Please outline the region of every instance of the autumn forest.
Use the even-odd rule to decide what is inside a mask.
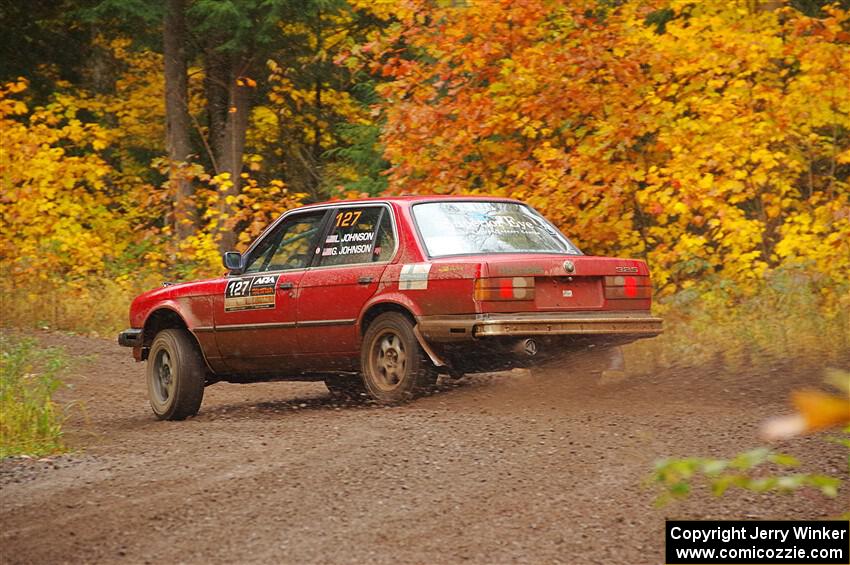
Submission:
[[[20,323],[107,333],[123,326],[129,298],[161,282],[219,273],[221,250],[244,248],[276,215],[301,203],[366,195],[422,193],[506,195],[527,201],[548,216],[587,253],[645,257],[652,269],[658,305],[674,322],[692,323],[702,315],[707,333],[723,318],[806,311],[813,314],[779,333],[751,329],[746,336],[753,347],[796,347],[806,338],[829,355],[846,347],[850,291],[850,12],[846,3],[652,0],[552,2],[393,0],[169,0],[165,2],[90,0],[4,4],[0,89],[1,170],[0,243],[4,313]]]
[[[0,499],[0,554],[24,562],[530,563],[658,563],[666,520],[674,519],[787,520],[850,516],[850,0],[1,0],[0,19]],[[543,283],[523,271],[478,271],[463,319],[527,324],[556,357],[536,356],[538,343],[516,329],[487,338],[523,358],[512,371],[484,372],[485,347],[472,322],[458,330],[436,315],[452,348],[456,332],[469,366],[439,363],[419,331],[427,317],[384,304],[344,315],[301,316],[304,283],[278,280],[270,273],[316,274],[308,261],[221,282],[217,301],[298,316],[187,326],[174,312],[158,311],[122,335],[133,297],[167,283],[222,276],[222,251],[244,251],[277,216],[301,205],[335,199],[421,194],[503,196],[528,202],[589,255],[642,258],[652,274],[612,259],[615,270],[590,273],[599,302],[570,302],[576,265],[560,256],[542,279],[554,299],[540,310],[569,310],[570,332],[556,330],[564,318],[532,317],[533,310],[483,309],[501,284],[500,305],[532,300]],[[308,383],[254,382],[233,364],[225,375],[204,362],[200,331],[239,362],[251,343],[269,378],[286,378],[271,348],[297,358],[303,327],[316,343],[308,355],[346,356],[346,363],[295,374]],[[377,266],[383,271],[350,280],[370,289],[425,290],[431,264]],[[635,343],[583,341],[589,332],[621,339],[612,312],[622,324],[651,320]],[[397,391],[423,398],[368,396],[366,386],[379,361]],[[638,279],[644,311],[601,311]],[[336,269],[314,302],[353,302]],[[379,234],[393,237],[382,211],[364,233],[381,262]],[[263,280],[259,303],[222,290]],[[333,232],[302,232],[307,257],[325,257],[313,244]],[[606,368],[581,364],[602,350]]]

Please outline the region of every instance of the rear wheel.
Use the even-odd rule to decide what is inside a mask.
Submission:
[[[181,420],[198,413],[203,398],[206,370],[202,356],[188,331],[177,329],[167,329],[158,333],[152,343],[146,370],[150,405],[157,418],[163,420]]]
[[[391,403],[407,400],[430,389],[436,384],[437,376],[436,370],[420,346],[414,334],[412,322],[403,314],[392,312],[379,315],[369,326],[364,336],[361,354],[361,365],[363,373],[363,383],[370,396],[380,402]]]

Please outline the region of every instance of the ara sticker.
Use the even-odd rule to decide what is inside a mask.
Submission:
[[[228,280],[225,292],[224,308],[226,312],[244,310],[274,308],[276,303],[276,294],[275,289],[279,275],[253,275],[255,276],[239,277]]]
[[[428,288],[428,282],[429,272],[432,265],[429,263],[418,263],[414,264],[406,264],[402,266],[399,277],[399,290],[422,290]]]

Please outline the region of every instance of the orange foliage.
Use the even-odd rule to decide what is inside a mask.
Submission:
[[[572,2],[566,6],[546,0],[434,3],[421,0],[377,41],[356,52],[377,75],[391,79],[380,87],[387,124],[383,133],[392,192],[502,194],[527,200],[552,218],[590,252],[646,255],[660,287],[670,293],[713,275],[751,288],[773,267],[804,267],[846,289],[850,279],[850,187],[846,165],[850,160],[850,55],[846,31],[850,15],[833,7],[823,19],[809,18],[789,8],[776,11],[750,10],[747,3],[627,2],[602,14],[598,2]],[[663,7],[672,10],[663,32],[649,22]]]

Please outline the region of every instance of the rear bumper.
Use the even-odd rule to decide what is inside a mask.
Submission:
[[[143,343],[143,329],[128,329],[119,333],[118,338],[118,344],[122,346],[135,348],[138,347],[142,347]]]
[[[429,342],[445,343],[465,341],[489,337],[521,337],[526,336],[591,335],[632,336],[636,339],[656,336],[663,332],[662,319],[643,311],[627,312],[607,312],[542,312],[507,314],[485,314],[450,316],[425,316],[418,318],[418,329]]]

